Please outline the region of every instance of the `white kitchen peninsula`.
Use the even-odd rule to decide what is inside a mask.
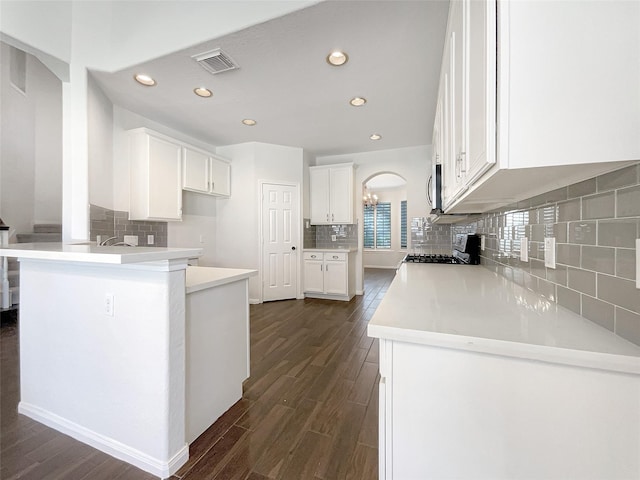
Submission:
[[[190,344],[188,315],[193,295],[236,284],[233,309],[228,298],[222,306],[239,314],[240,329],[245,336],[239,343],[239,350],[247,352],[248,303],[246,284],[251,271],[217,272],[215,281],[186,273],[188,259],[199,256],[201,249],[130,247],[98,247],[94,245],[67,245],[50,243],[12,245],[0,250],[0,255],[18,257],[20,261],[21,300],[20,307],[20,354],[21,396],[19,412],[160,477],[167,477],[176,472],[189,457],[187,419],[203,415],[188,410],[193,397],[188,395],[190,367],[189,359],[207,340],[204,331],[194,351]],[[248,375],[246,354],[241,364],[240,393],[242,380]],[[216,304],[209,304],[210,320],[215,321]],[[196,381],[214,383],[217,378],[209,376]],[[229,323],[232,313],[226,313],[223,320]]]
[[[640,478],[640,347],[480,266],[403,264],[368,326],[369,336],[380,338],[380,479],[447,478],[500,479],[529,478],[560,479]]]

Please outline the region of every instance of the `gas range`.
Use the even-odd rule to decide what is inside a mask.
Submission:
[[[403,261],[406,263],[427,263],[450,264],[455,264],[464,263],[452,255],[432,254],[408,254]]]
[[[405,263],[438,264],[451,264],[476,265],[480,263],[480,237],[475,234],[457,234],[453,244],[453,250],[451,255],[439,254],[408,254],[404,260]]]

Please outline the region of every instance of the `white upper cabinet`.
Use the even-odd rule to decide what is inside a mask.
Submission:
[[[640,2],[557,2],[474,0],[451,0],[438,99],[442,106],[439,138],[443,178],[443,207],[446,213],[481,212],[512,203],[613,170],[640,158],[640,66],[640,32]]]
[[[230,187],[231,183],[230,180],[230,164],[226,161],[214,156],[210,156],[210,194],[215,195],[229,197],[231,193]]]
[[[181,220],[182,214],[181,150],[181,145],[173,142],[170,138],[143,128],[128,131],[130,170],[130,197],[129,220]]]
[[[354,224],[353,181],[353,167],[351,163],[342,165],[320,166],[310,167],[310,200],[311,224]]]
[[[209,175],[210,166],[209,155],[189,148],[183,148],[183,183],[182,188],[185,190],[204,193],[208,193],[210,184]]]
[[[193,148],[184,146],[183,151],[183,189],[196,192],[220,196],[230,196],[230,164],[227,162],[209,153],[197,150]]]

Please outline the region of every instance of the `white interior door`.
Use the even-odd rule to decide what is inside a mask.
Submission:
[[[299,244],[299,206],[298,191],[297,186],[277,184],[263,184],[262,188],[263,262],[263,301],[297,298],[297,263]]]

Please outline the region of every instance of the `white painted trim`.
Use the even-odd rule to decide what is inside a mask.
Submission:
[[[368,265],[364,265],[364,268],[386,269],[390,269],[397,270],[398,266],[399,265],[387,266]]]
[[[364,291],[362,290],[356,290],[356,295],[363,295],[364,293]]]
[[[177,472],[180,467],[186,463],[189,457],[189,447],[186,443],[173,457],[165,461],[152,457],[138,450],[134,449],[115,440],[95,432],[41,408],[21,401],[18,406],[18,412],[43,424],[55,429],[116,458],[124,461],[161,478],[167,478]]]
[[[263,303],[261,299],[255,299],[249,298],[249,304],[259,304]]]

